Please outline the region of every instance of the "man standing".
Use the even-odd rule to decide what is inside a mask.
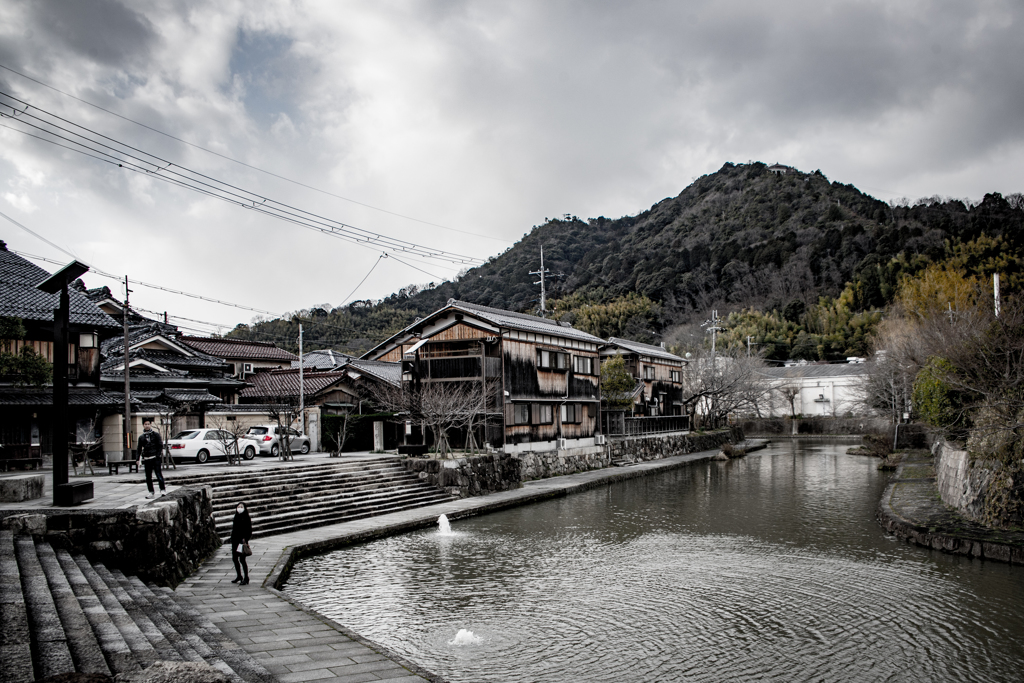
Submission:
[[[145,466],[146,483],[149,493],[145,498],[154,498],[155,496],[152,478],[154,473],[159,483],[161,496],[166,493],[164,481],[161,470],[161,460],[163,445],[160,434],[152,429],[152,419],[145,419],[143,423],[144,433],[139,437],[138,444],[139,462]]]

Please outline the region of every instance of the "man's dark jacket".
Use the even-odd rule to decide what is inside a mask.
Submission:
[[[161,455],[163,446],[160,434],[155,430],[151,430],[143,433],[138,440],[138,447],[139,457],[143,459],[150,459],[159,457]]]

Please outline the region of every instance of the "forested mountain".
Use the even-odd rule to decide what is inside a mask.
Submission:
[[[601,336],[617,335],[644,341],[664,340],[684,348],[704,342],[699,324],[715,310],[727,321],[723,344],[754,343],[770,357],[834,358],[867,352],[867,338],[881,308],[891,301],[901,275],[916,273],[929,263],[952,259],[976,273],[1013,266],[1024,251],[1024,205],[1021,195],[988,194],[979,204],[937,197],[888,205],[842,183],[829,181],[821,172],[772,174],[763,163],[726,164],[718,171],[700,178],[675,197],[664,199],[640,214],[616,219],[567,216],[536,226],[511,248],[454,281],[423,287],[412,285],[380,301],[363,301],[333,309],[304,310],[306,348],[332,347],[351,353],[362,351],[453,298],[511,310],[537,312],[540,291],[529,271],[538,269],[541,245],[550,271],[548,308],[557,316]],[[295,338],[296,321],[274,320],[236,328],[228,336],[248,338]]]

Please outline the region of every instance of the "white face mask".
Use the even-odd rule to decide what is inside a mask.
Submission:
[[[236,508],[236,512],[239,514],[243,513],[245,509],[244,506],[240,505],[239,504]]]

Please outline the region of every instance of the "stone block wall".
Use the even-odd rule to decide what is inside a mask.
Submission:
[[[460,498],[483,495],[489,493],[520,488],[522,483],[521,464],[516,456],[500,453],[445,460],[418,458],[405,458],[403,463],[407,471],[414,473],[432,485]]]
[[[972,462],[967,451],[960,449],[940,439],[933,444],[932,451],[935,458],[936,483],[941,498],[944,503],[960,511],[965,517],[978,522],[984,522],[986,499],[989,486],[998,470],[998,463],[983,460]]]
[[[56,547],[84,554],[92,560],[161,585],[173,586],[192,573],[220,544],[212,513],[212,496],[209,488],[190,488],[186,487],[173,492],[146,506],[104,510],[52,508],[27,511],[2,511],[0,521],[0,528],[42,537]]]
[[[637,462],[662,459],[667,457],[720,448],[726,443],[738,443],[744,440],[743,431],[735,427],[733,429],[701,434],[675,434],[645,437],[614,438],[611,447],[612,457],[629,462]]]
[[[522,477],[524,481],[559,476],[608,467],[611,463],[611,457],[606,446],[591,446],[587,447],[535,452],[523,452],[514,456],[521,462]]]

